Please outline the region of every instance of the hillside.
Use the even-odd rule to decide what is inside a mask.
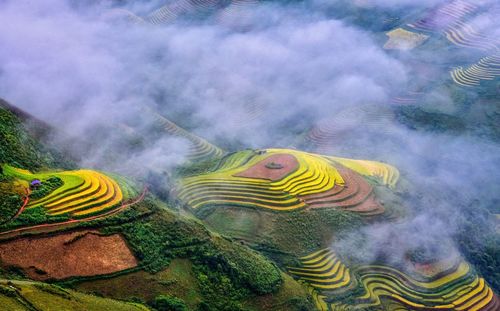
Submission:
[[[441,308],[462,301],[469,306],[485,306],[488,311],[498,303],[490,288],[459,255],[421,259],[410,257],[403,267],[393,267],[381,258],[375,266],[344,254],[339,257],[327,246],[338,239],[360,230],[366,222],[389,222],[406,216],[401,197],[409,190],[403,190],[397,168],[379,162],[324,156],[284,149],[238,151],[193,167],[189,165],[178,169],[174,179],[179,180],[177,188],[171,192],[170,204],[186,211],[181,212],[156,199],[145,186],[142,192],[138,184],[117,175],[89,170],[61,171],[53,169],[34,173],[8,165],[2,165],[2,188],[4,219],[0,236],[0,256],[5,278],[27,278],[51,282],[101,296],[130,301],[138,301],[153,307],[164,297],[187,307],[220,310],[275,308],[286,310],[308,308],[307,291],[317,308],[348,306],[354,302],[362,306],[388,306],[396,303],[404,305]],[[7,110],[2,110],[3,115],[12,122],[3,126],[4,133],[19,133],[38,152],[36,139],[23,129],[23,124]],[[450,298],[436,305],[431,295],[444,295],[451,283],[461,284]],[[431,294],[413,286],[421,283],[424,288],[442,289],[443,294]],[[395,282],[403,276],[411,281],[406,285],[387,287],[388,282]],[[17,164],[24,159],[13,156],[4,158],[3,162]],[[370,297],[355,297],[372,286],[376,286]],[[32,180],[40,180],[42,186],[33,189]],[[369,236],[362,236],[359,246],[365,244]],[[383,299],[389,292],[396,302]],[[408,290],[413,290],[419,296],[407,296]],[[18,141],[14,140],[11,148],[18,148]],[[476,299],[472,292],[482,293]],[[389,189],[399,188],[395,194]]]
[[[0,40],[4,48],[0,49],[0,301],[2,310],[303,311],[500,311],[500,51],[500,4],[493,0],[392,1],[388,0],[224,0],[94,1],[53,0],[49,2],[0,0]]]
[[[2,306],[5,310],[79,310],[118,310],[122,311],[143,310],[149,310],[148,308],[137,303],[123,302],[105,298],[87,295],[57,286],[39,282],[0,280],[0,284],[2,293],[0,299]]]
[[[306,292],[291,278],[283,274],[276,266],[261,255],[247,247],[211,232],[191,217],[183,215],[156,199],[147,190],[124,178],[113,174],[106,175],[92,170],[60,171],[53,167],[49,151],[40,162],[25,162],[24,153],[16,154],[21,143],[29,142],[35,157],[41,154],[37,140],[24,130],[23,124],[7,110],[2,109],[1,114],[11,122],[2,124],[2,138],[6,142],[2,162],[29,168],[41,168],[36,174],[6,164],[2,165],[1,186],[3,223],[0,235],[0,255],[3,278],[27,278],[55,282],[62,285],[113,298],[138,301],[152,306],[163,296],[180,298],[180,304],[186,304],[191,307],[202,305],[209,310],[234,310],[247,305],[259,307],[259,301],[288,310],[293,306],[307,306]],[[41,181],[42,187],[31,190],[29,183],[35,179]],[[191,292],[178,291],[179,284]],[[128,284],[132,278],[135,286],[131,289]],[[9,135],[16,139],[11,142],[6,139]],[[179,274],[191,277],[179,279]],[[52,167],[50,171],[44,171],[48,165]]]

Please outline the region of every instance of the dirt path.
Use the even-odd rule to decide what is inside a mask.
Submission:
[[[148,189],[149,188],[145,187],[142,193],[139,197],[134,200],[130,202],[123,202],[119,208],[114,209],[102,214],[80,219],[72,219],[64,222],[49,224],[44,224],[27,227],[20,228],[7,231],[0,233],[0,238],[14,233],[23,233],[32,230],[50,228],[55,228],[60,226],[64,226],[69,224],[73,224],[81,222],[94,220],[100,218],[112,215],[117,213],[132,205],[136,204],[142,201],[147,193]]]
[[[23,199],[23,204],[16,214],[9,220],[11,221],[18,217],[24,210],[26,206],[27,206],[29,202],[29,198],[30,192],[28,188],[25,188],[25,195]]]

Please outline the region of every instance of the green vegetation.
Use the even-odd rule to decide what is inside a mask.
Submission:
[[[50,177],[46,179],[42,180],[42,185],[32,191],[30,195],[30,200],[35,200],[40,199],[48,195],[58,188],[62,186],[63,186],[64,183],[62,179],[54,176],[55,177]]]
[[[32,226],[47,223],[56,223],[66,221],[70,218],[66,215],[53,216],[49,215],[43,207],[26,208],[18,217],[7,223],[0,225],[0,230],[5,231],[17,228],[28,226]]]
[[[153,307],[159,311],[186,311],[188,310],[186,305],[183,300],[176,297],[168,296],[164,295],[160,295],[155,298],[153,303]]]
[[[362,216],[357,213],[334,208],[298,209],[283,213],[239,206],[234,204],[208,208],[197,215],[210,226],[210,230],[192,215],[184,216],[177,206],[168,206],[149,194],[144,200],[112,216],[53,229],[59,231],[90,227],[106,234],[120,233],[124,237],[139,262],[139,267],[105,276],[76,277],[60,282],[61,286],[68,286],[90,293],[127,301],[142,302],[155,310],[260,310],[264,309],[285,310],[312,310],[306,289],[282,270],[297,263],[297,256],[331,245],[332,240],[341,238],[347,233],[360,229],[364,224]],[[18,289],[13,289],[8,286],[0,288],[0,296],[5,297],[5,305],[35,303],[46,306],[50,296],[56,304],[60,300],[71,300],[77,293],[64,288],[50,285],[35,284],[32,298],[25,300],[30,295],[22,292],[22,300]],[[180,167],[173,174],[176,178],[197,175],[220,169],[231,169],[247,162],[256,153],[251,150],[224,157],[219,157]],[[477,265],[479,271],[489,275],[487,279],[494,287],[498,286],[492,278],[498,278],[498,265],[495,245],[498,241],[489,237],[480,248],[471,241],[462,238],[464,248],[469,250],[468,256],[475,256],[473,263]],[[66,215],[51,217],[40,204],[27,209],[18,217],[0,226],[2,230],[68,220]],[[38,200],[46,197],[65,196],[61,189],[73,185],[77,185],[82,181],[60,178],[55,174],[40,174],[42,186],[31,193],[31,200]],[[2,215],[10,220],[20,206],[21,200],[20,195],[2,196]],[[5,165],[0,178],[8,183],[12,183],[18,178],[29,182],[29,173]],[[120,184],[125,199],[138,196],[137,185],[121,176],[110,175]],[[156,182],[152,187],[156,190],[164,189],[166,198],[173,183],[169,174],[158,174],[148,179]],[[346,303],[355,298],[363,288],[359,285],[341,296]],[[426,262],[428,258],[424,252],[417,251],[408,255],[418,262]],[[450,120],[436,113],[437,118],[444,128],[448,128]],[[142,307],[135,304],[106,300],[106,303],[119,303],[127,308]],[[13,270],[0,272],[5,276],[23,277]],[[91,310],[98,302],[82,299],[78,301],[90,304],[85,310]],[[393,196],[383,196],[386,205],[395,205]],[[281,164],[272,162],[268,168],[281,169]],[[375,190],[377,197],[385,192],[379,186]],[[318,294],[310,291],[313,300],[318,301]],[[350,275],[345,272],[342,280],[348,280]],[[27,236],[37,234],[26,232]],[[325,279],[316,282],[321,285]]]
[[[10,220],[17,212],[21,206],[22,205],[22,201],[19,195],[9,195],[0,193],[1,198],[0,203],[0,223],[5,223],[5,222]]]
[[[289,276],[282,272],[283,283],[278,292],[264,295],[250,295],[240,301],[235,301],[233,297],[243,297],[232,288],[231,292],[227,289],[221,288],[220,290],[211,288],[211,285],[219,287],[221,276],[214,276],[215,272],[209,272],[212,276],[212,281],[205,278],[207,272],[198,271],[194,273],[193,264],[189,259],[172,259],[167,268],[157,273],[153,274],[143,271],[138,271],[120,275],[109,278],[84,281],[75,285],[78,290],[89,293],[94,293],[117,299],[130,299],[147,302],[152,307],[155,296],[166,295],[181,298],[190,310],[218,310],[215,305],[223,305],[227,303],[232,306],[236,305],[246,310],[261,310],[264,305],[273,307],[268,309],[283,311],[302,310],[314,310],[311,308],[307,309],[308,303],[306,298],[307,293],[303,287]],[[213,297],[218,303],[206,303],[207,296]],[[232,286],[230,282],[223,283]],[[224,298],[227,294],[230,298]]]
[[[434,132],[443,132],[460,133],[465,131],[466,127],[464,123],[460,118],[447,114],[436,112],[427,112],[418,107],[412,106],[401,106],[396,109],[396,116],[398,121],[412,129],[419,129]]]
[[[464,255],[484,277],[491,286],[496,292],[500,292],[500,235],[495,231],[495,227],[491,222],[490,213],[484,209],[475,207],[473,210],[465,209],[463,214],[459,220],[459,229],[454,238],[461,251]]]
[[[138,300],[146,302],[151,305],[153,304],[155,297],[166,294],[183,299],[190,310],[195,310],[202,300],[202,296],[193,269],[193,264],[189,259],[172,259],[168,267],[157,273],[152,274],[143,270],[141,270],[106,278],[87,280],[74,285],[75,288],[81,291],[89,293],[94,293],[115,299],[126,300]],[[129,285],[134,283],[134,287]]]
[[[218,164],[222,158],[220,157],[216,157],[193,163],[188,163],[180,166],[176,168],[174,176],[178,177],[185,177],[194,176],[211,172],[215,170]]]
[[[29,171],[15,168],[8,165],[3,165],[3,172],[13,177],[18,178],[23,190],[27,191],[28,184],[33,180],[41,181],[41,185],[37,186],[33,191],[33,196],[26,207],[30,209],[40,207],[44,207],[49,215],[56,217],[63,215],[68,215],[75,218],[86,218],[99,215],[116,208],[120,207],[125,198],[129,199],[137,193],[132,184],[121,178],[123,186],[124,192],[117,182],[103,173],[91,170],[81,170],[57,172],[51,171],[43,173],[33,174]]]
[[[14,166],[36,171],[44,167],[56,167],[61,166],[65,167],[71,165],[66,161],[60,161],[60,157],[53,151],[46,148],[33,137],[29,133],[19,119],[8,110],[0,108],[0,147],[0,162]]]
[[[261,255],[246,247],[213,235],[200,223],[189,218],[183,217],[168,209],[159,209],[156,201],[147,198],[143,203],[155,212],[140,221],[123,223],[118,226],[109,226],[102,229],[105,234],[119,233],[123,234],[134,253],[140,261],[140,267],[151,273],[158,273],[167,267],[174,258],[186,258],[192,262],[194,274],[201,291],[206,306],[219,311],[224,305],[233,307],[241,305],[241,301],[253,295],[260,295],[274,292],[278,290],[282,284],[282,279],[278,268]],[[229,308],[227,310],[237,310]]]
[[[215,247],[208,247],[204,249],[202,255],[199,257],[198,262],[222,272],[229,272],[234,282],[242,287],[250,289],[257,294],[266,294],[276,292],[282,284],[282,280],[278,268],[263,256],[245,246],[240,245],[235,243],[231,243],[225,239],[215,238]]]
[[[0,280],[0,302],[3,310],[25,310],[29,311],[38,310],[71,310],[78,311],[82,310],[93,311],[111,310],[115,311],[150,310],[144,306],[136,303],[122,302],[110,299],[79,293],[75,291],[48,284],[32,282],[7,280]]]
[[[155,273],[166,267],[179,251],[178,250],[202,243],[209,239],[209,233],[201,224],[182,218],[170,211],[157,208],[158,201],[148,198],[141,204],[155,213],[139,222],[120,223],[119,226],[110,226],[103,229],[104,233],[122,233],[125,237],[133,250],[137,258],[141,260],[141,265],[149,272]]]
[[[496,310],[494,291],[500,291],[500,214],[497,198],[488,203],[478,203],[456,209],[458,216],[450,218],[456,226],[447,231],[464,257],[449,265],[444,260],[443,242],[439,249],[428,245],[404,252],[402,263],[390,256],[399,254],[399,244],[421,243],[397,235],[374,252],[369,234],[379,234],[386,225],[403,223],[420,212],[403,210],[404,202],[411,206],[433,202],[432,190],[414,195],[400,184],[390,189],[379,184],[395,186],[399,173],[370,161],[355,161],[288,150],[300,162],[298,168],[274,179],[262,172],[278,173],[290,165],[278,159],[253,167],[271,153],[283,153],[287,149],[245,150],[227,154],[224,150],[239,150],[248,137],[216,138],[222,144],[218,147],[188,130],[213,126],[209,120],[197,125],[192,103],[173,109],[159,108],[184,125],[185,129],[149,108],[142,108],[136,118],[86,129],[85,134],[74,139],[75,150],[90,149],[80,155],[85,162],[131,174],[139,179],[133,181],[113,173],[94,177],[101,180],[109,175],[119,186],[115,200],[102,210],[97,208],[105,203],[92,201],[97,192],[104,198],[112,191],[88,176],[63,175],[60,170],[73,166],[67,156],[49,148],[41,139],[46,133],[22,122],[24,114],[0,109],[0,232],[15,230],[1,236],[2,241],[55,234],[85,228],[97,235],[120,234],[136,258],[139,266],[106,275],[76,276],[51,284],[26,282],[28,271],[14,265],[0,268],[0,295],[0,305],[7,310],[171,310],[225,311],[254,310],[295,311],[340,309],[381,310],[427,309]],[[498,94],[498,74],[498,57],[484,59],[475,65],[467,64],[472,55],[448,44],[443,35],[461,35],[453,43],[464,45],[463,29],[452,32],[448,29],[424,31],[418,36],[427,38],[424,43],[405,53],[377,50],[361,60],[361,64],[380,52],[396,63],[404,60],[404,69],[387,67],[388,71],[407,73],[400,80],[381,84],[386,94],[393,94],[384,86],[406,86],[380,123],[371,120],[351,119],[335,108],[359,105],[349,102],[332,106],[324,114],[345,116],[332,123],[333,133],[316,134],[330,143],[325,149],[360,156],[400,151],[405,133],[391,123],[394,118],[409,129],[433,134],[474,135],[497,142],[500,137]],[[403,9],[399,6],[384,7],[365,1],[340,0],[314,4],[314,11],[321,5],[329,27],[339,22],[347,37],[362,35],[382,48],[386,31],[411,28],[414,21],[426,22],[428,14],[439,17],[435,10]],[[315,108],[276,116],[274,130],[277,145],[304,147],[308,152],[318,152],[320,146],[305,142],[311,127],[321,114]],[[141,166],[137,171],[125,164],[165,137],[175,137],[183,141],[188,162],[174,168]],[[155,13],[168,15],[168,8],[193,10],[203,3],[213,8],[202,14],[223,20],[238,3],[234,3],[219,16],[213,2],[180,0]],[[426,166],[430,184],[446,173],[420,160],[415,166]],[[259,97],[245,95],[245,101],[260,101],[262,106],[250,109],[257,119],[263,115],[267,101]],[[177,98],[162,90],[153,96],[159,107]],[[141,195],[139,180],[145,184],[149,193],[144,200],[127,207],[122,205]],[[71,218],[74,222],[22,231],[17,228],[67,221]],[[27,198],[29,183],[35,176],[43,182]],[[466,186],[489,189],[493,186],[458,180]],[[82,204],[90,210],[84,215],[69,215]],[[427,57],[439,49],[445,53],[442,57]],[[105,213],[105,217],[87,221],[81,219]],[[279,3],[295,5],[303,1],[285,0]],[[98,160],[84,158],[97,150]],[[28,203],[24,212],[16,215],[24,201]],[[232,1],[223,1],[216,6],[222,9]],[[307,2],[292,9],[309,9]],[[467,18],[483,14],[472,10]],[[77,236],[70,244],[75,247],[81,237]],[[350,148],[366,142],[367,148]],[[257,167],[245,176],[239,172]],[[31,266],[32,271],[46,273],[38,267]],[[389,238],[381,234],[376,243]],[[335,243],[347,237],[350,243]],[[405,156],[393,157],[403,163]],[[369,129],[367,136],[356,134]],[[174,89],[179,81],[169,81]],[[314,26],[316,19],[306,21]]]
[[[363,223],[360,214],[332,209],[301,210],[284,213],[265,212],[249,209],[242,209],[230,206],[215,210],[203,220],[212,228],[231,237],[244,240],[273,258],[279,261],[279,258],[274,258],[272,253],[276,251],[283,253],[300,254],[305,251],[328,245],[332,237],[341,237],[344,233],[361,227]]]
[[[355,213],[347,212],[331,209],[320,209],[313,212],[301,211],[294,212],[289,215],[277,215],[275,222],[276,226],[273,229],[272,234],[273,238],[272,241],[282,249],[298,253],[313,249],[327,245],[331,241],[332,237],[340,238],[344,232],[357,229],[361,227],[363,223],[360,216]]]

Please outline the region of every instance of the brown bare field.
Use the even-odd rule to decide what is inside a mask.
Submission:
[[[259,162],[242,172],[238,173],[233,176],[238,177],[244,177],[249,178],[264,179],[268,180],[275,181],[279,180],[298,169],[299,164],[295,156],[288,154],[274,154]],[[265,166],[271,164],[271,163],[276,164],[281,166],[281,168],[269,168]]]
[[[16,266],[22,268],[29,277],[36,280],[57,279],[62,279],[75,276],[89,276],[112,273],[137,266],[137,261],[126,244],[122,236],[118,234],[103,236],[95,231],[81,230],[76,232],[57,234],[58,235],[29,238],[22,238],[5,242],[0,244],[0,259],[3,266]]]

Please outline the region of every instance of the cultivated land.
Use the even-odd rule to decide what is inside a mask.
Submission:
[[[218,165],[217,170],[210,173],[183,179],[181,187],[178,192],[179,199],[195,210],[202,210],[220,205],[267,209],[278,211],[288,211],[311,208],[343,208],[349,211],[354,211],[368,215],[383,213],[383,208],[377,204],[371,195],[373,188],[359,174],[372,177],[382,185],[395,186],[399,175],[397,169],[389,165],[372,161],[354,160],[324,156],[293,150],[270,149],[263,150],[238,152],[222,160]]]
[[[402,181],[399,170],[387,163],[322,155],[290,149],[261,149],[236,152],[205,160],[207,164],[180,169],[175,178],[177,186],[170,200],[205,223],[208,228],[191,217],[184,218],[145,192],[140,192],[134,184],[117,175],[88,170],[32,172],[11,166],[8,162],[2,166],[4,179],[2,189],[19,198],[15,214],[3,225],[8,229],[0,237],[0,259],[8,277],[28,277],[35,280],[59,280],[61,285],[121,300],[133,299],[154,306],[164,295],[192,309],[205,305],[227,310],[273,308],[280,311],[292,308],[320,309],[410,308],[468,310],[496,310],[498,299],[489,285],[464,259],[458,256],[422,264],[410,259],[407,267],[394,267],[383,261],[371,264],[343,258],[328,248],[336,237],[361,227],[367,222],[391,221],[406,213],[396,193]],[[46,188],[30,189],[29,181],[39,179]],[[30,211],[41,211],[41,217],[29,222]],[[92,210],[91,216],[80,217],[72,211],[83,212]]]
[[[386,308],[393,308],[395,304],[403,308],[420,308],[428,310],[496,310],[500,303],[499,299],[485,283],[484,279],[477,276],[471,269],[470,265],[457,258],[449,258],[440,262],[427,264],[423,267],[416,267],[407,274],[390,267],[380,265],[366,266],[357,266],[350,269],[346,267],[331,249],[323,249],[301,258],[301,267],[290,267],[289,271],[303,282],[312,287],[318,294],[314,295],[318,309],[343,309],[347,308],[364,309],[369,307],[382,306]],[[345,298],[346,302],[339,298],[359,287],[360,291],[358,296]],[[341,302],[328,303],[332,296]]]
[[[119,234],[104,236],[94,231],[78,231],[74,232],[58,234],[53,236],[38,237],[17,239],[5,242],[0,245],[0,260],[4,266],[16,266],[22,268],[29,277],[36,280],[55,279],[62,279],[79,276],[90,276],[108,274],[132,268],[137,266],[137,260],[129,249],[124,239]]]
[[[1,198],[12,198],[4,208],[11,210],[0,234],[0,259],[5,277],[57,281],[64,286],[80,287],[78,284],[99,284],[96,280],[109,280],[115,295],[109,295],[109,288],[95,288],[90,292],[130,301],[134,299],[151,307],[162,301],[181,304],[196,308],[201,305],[218,310],[237,310],[248,304],[258,306],[260,299],[288,311],[298,301],[307,306],[306,293],[296,281],[285,275],[273,264],[260,254],[246,247],[219,237],[191,218],[182,216],[158,200],[145,188],[120,176],[91,170],[57,170],[57,164],[40,160],[39,166],[23,165],[22,153],[11,152],[11,156],[2,155]],[[31,137],[17,118],[5,110],[0,110],[4,116],[12,120],[11,127],[3,128],[2,134],[14,130]],[[127,291],[131,284],[119,281],[136,275],[134,291]],[[39,157],[40,148],[33,139],[33,157]],[[149,274],[157,281],[157,291],[152,290]],[[42,185],[35,188],[30,186],[31,180],[39,180]],[[179,281],[184,285],[180,287],[178,281],[186,272],[193,277]],[[18,146],[11,143],[9,151],[14,151]],[[176,268],[176,262],[183,263]],[[31,170],[21,169],[20,165]]]

